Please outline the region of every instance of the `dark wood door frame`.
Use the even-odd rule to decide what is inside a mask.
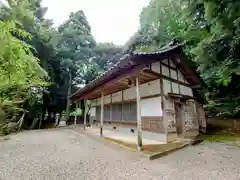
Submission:
[[[183,104],[178,102],[176,102],[174,101],[175,114],[176,118],[175,116],[176,120],[176,130],[178,135],[183,135],[183,127],[184,129],[183,122]]]

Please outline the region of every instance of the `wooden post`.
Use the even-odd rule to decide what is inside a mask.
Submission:
[[[76,105],[75,114],[76,112],[74,122],[74,126],[76,126],[77,118],[78,104],[78,102],[76,102]]]
[[[112,112],[112,93],[110,96],[110,121],[114,120],[113,119]]]
[[[166,103],[165,99],[164,86],[163,79],[164,78],[160,77],[160,86],[161,96],[161,100],[162,116],[162,120],[164,124],[165,138],[166,136],[165,141],[166,144],[168,141],[168,119],[164,116],[166,116],[166,112],[165,101]],[[160,61],[160,73],[162,76],[162,64]]]
[[[87,100],[83,100],[85,101],[84,104],[84,131],[86,129],[86,125],[87,113]]]
[[[169,73],[169,77],[172,78],[173,78],[171,74],[170,63],[170,61],[172,60],[168,59],[168,64],[169,68],[168,66]],[[170,87],[172,94],[173,92],[173,88],[172,81],[170,81]]]
[[[124,100],[123,97],[124,99],[123,94],[123,89],[121,92],[122,97],[121,102],[121,118],[123,122],[125,118],[124,118],[123,105],[124,107],[123,100]]]
[[[103,121],[104,110],[104,106],[103,102],[104,104],[103,100],[104,96],[103,92],[101,92],[101,115],[100,119],[101,117],[100,122],[100,136],[104,135],[103,134]]]
[[[67,122],[69,120],[70,112],[71,101],[69,97],[71,94],[72,80],[72,74],[70,70],[68,68],[69,73],[69,77],[68,90],[67,99],[66,110],[65,121]]]
[[[142,149],[142,129],[141,114],[140,99],[140,92],[139,81],[139,77],[136,77],[136,95],[137,111],[137,142],[138,150],[141,151]]]

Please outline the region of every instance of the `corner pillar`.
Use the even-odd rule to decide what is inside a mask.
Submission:
[[[104,109],[104,101],[103,103],[104,94],[105,93],[101,92],[101,111],[100,124],[100,136],[103,136],[103,123]]]
[[[136,77],[136,95],[137,111],[137,146],[139,151],[143,150],[142,149],[142,128],[141,113],[140,97],[140,88],[139,77]]]

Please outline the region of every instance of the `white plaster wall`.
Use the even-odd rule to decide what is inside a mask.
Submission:
[[[155,98],[143,99],[141,101],[141,116],[162,116],[161,99],[161,97],[153,97]]]
[[[163,79],[163,80],[164,94],[167,95],[170,91],[171,93],[171,85],[169,80]]]
[[[122,91],[119,91],[113,94],[112,95],[112,102],[118,102],[122,101]]]
[[[90,112],[90,116],[96,116],[96,107],[91,107]]]
[[[185,87],[187,86],[180,85],[180,93],[185,95],[192,96],[193,96],[193,93],[191,88],[189,87]]]
[[[108,96],[104,96],[104,104],[110,104],[111,102],[111,95],[106,95]]]
[[[166,105],[166,109],[169,110],[174,110],[174,103],[173,99],[168,99],[165,101]]]
[[[123,99],[126,100],[136,98],[136,87],[132,87],[123,91]]]
[[[101,105],[101,97],[99,98],[97,98],[96,101],[96,105]]]
[[[170,76],[169,73],[169,68],[166,66],[162,65],[162,74],[169,77]]]
[[[184,82],[184,77],[182,73],[178,70],[179,81]]]
[[[179,85],[176,83],[172,82],[173,93],[179,94]]]
[[[178,80],[177,79],[177,71],[171,69],[171,78]]]
[[[152,70],[153,71],[160,73],[160,62],[156,62],[151,64]]]
[[[172,61],[171,59],[169,62],[169,65],[174,68],[176,68],[176,66]]]
[[[168,65],[168,59],[165,59],[161,61],[163,62],[163,63]]]
[[[147,83],[140,85],[140,96],[142,97],[149,96],[153,95],[160,94],[160,79],[156,79],[158,80],[151,81]]]

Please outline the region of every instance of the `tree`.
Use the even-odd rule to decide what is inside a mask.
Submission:
[[[187,42],[187,45],[185,49],[186,52],[193,60],[197,64],[199,73],[206,83],[207,87],[205,90],[210,103],[208,106],[211,111],[218,115],[236,116],[240,115],[239,106],[239,101],[235,101],[232,99],[240,99],[239,88],[237,81],[239,77],[239,56],[240,20],[239,1],[232,1],[222,0],[206,1],[199,0],[195,1],[179,0],[175,1],[169,0],[152,0],[148,6],[144,8],[141,14],[140,19],[142,37],[145,46],[152,46],[157,49],[171,40],[174,39]]]
[[[122,55],[122,46],[118,46],[112,43],[98,43],[94,50],[95,56],[95,61],[98,66],[100,71],[106,70],[118,61],[120,56]]]
[[[16,24],[12,21],[4,22],[0,21],[0,59],[1,63],[0,68],[0,106],[1,112],[6,116],[1,119],[2,120],[15,117],[19,111],[25,111],[21,107],[24,102],[29,99],[32,93],[39,87],[46,85],[46,81],[47,75],[46,71],[38,64],[38,59],[34,56],[30,50],[31,46],[20,40],[12,36],[12,34],[18,34],[19,37],[26,38],[32,38],[29,34],[20,29],[16,28]]]
[[[91,29],[89,24],[83,11],[80,10],[74,13],[71,13],[68,20],[61,25],[58,29],[59,34],[59,38],[57,46],[58,55],[61,57],[61,62],[65,68],[65,72],[67,72],[67,77],[71,77],[68,82],[68,87],[72,85],[84,84],[93,79],[95,75],[95,73],[92,74],[87,72],[98,72],[92,70],[96,67],[93,61],[93,48],[97,45],[91,33]],[[68,99],[67,106],[66,119],[68,119],[69,113],[70,103]],[[68,90],[67,96],[70,96],[72,92]]]
[[[32,54],[39,59],[39,63],[41,67],[43,67],[49,76],[49,82],[51,82],[51,86],[38,88],[31,92],[31,98],[24,102],[23,108],[29,112],[26,115],[25,122],[31,125],[34,118],[40,118],[41,114],[48,109],[52,112],[58,111],[59,107],[62,109],[61,104],[61,98],[59,98],[58,93],[54,94],[52,92],[57,89],[61,81],[60,72],[60,61],[57,56],[56,50],[54,48],[54,42],[56,39],[57,34],[55,30],[51,26],[51,20],[44,19],[44,15],[47,9],[41,6],[41,1],[37,0],[17,0],[13,1],[9,1],[10,8],[2,8],[0,15],[2,20],[6,21],[14,21],[17,28],[22,30],[28,33],[32,38],[28,38],[20,36],[16,33],[12,32],[13,36],[21,40],[30,45],[31,45],[30,49]],[[58,103],[59,106],[53,106]]]

